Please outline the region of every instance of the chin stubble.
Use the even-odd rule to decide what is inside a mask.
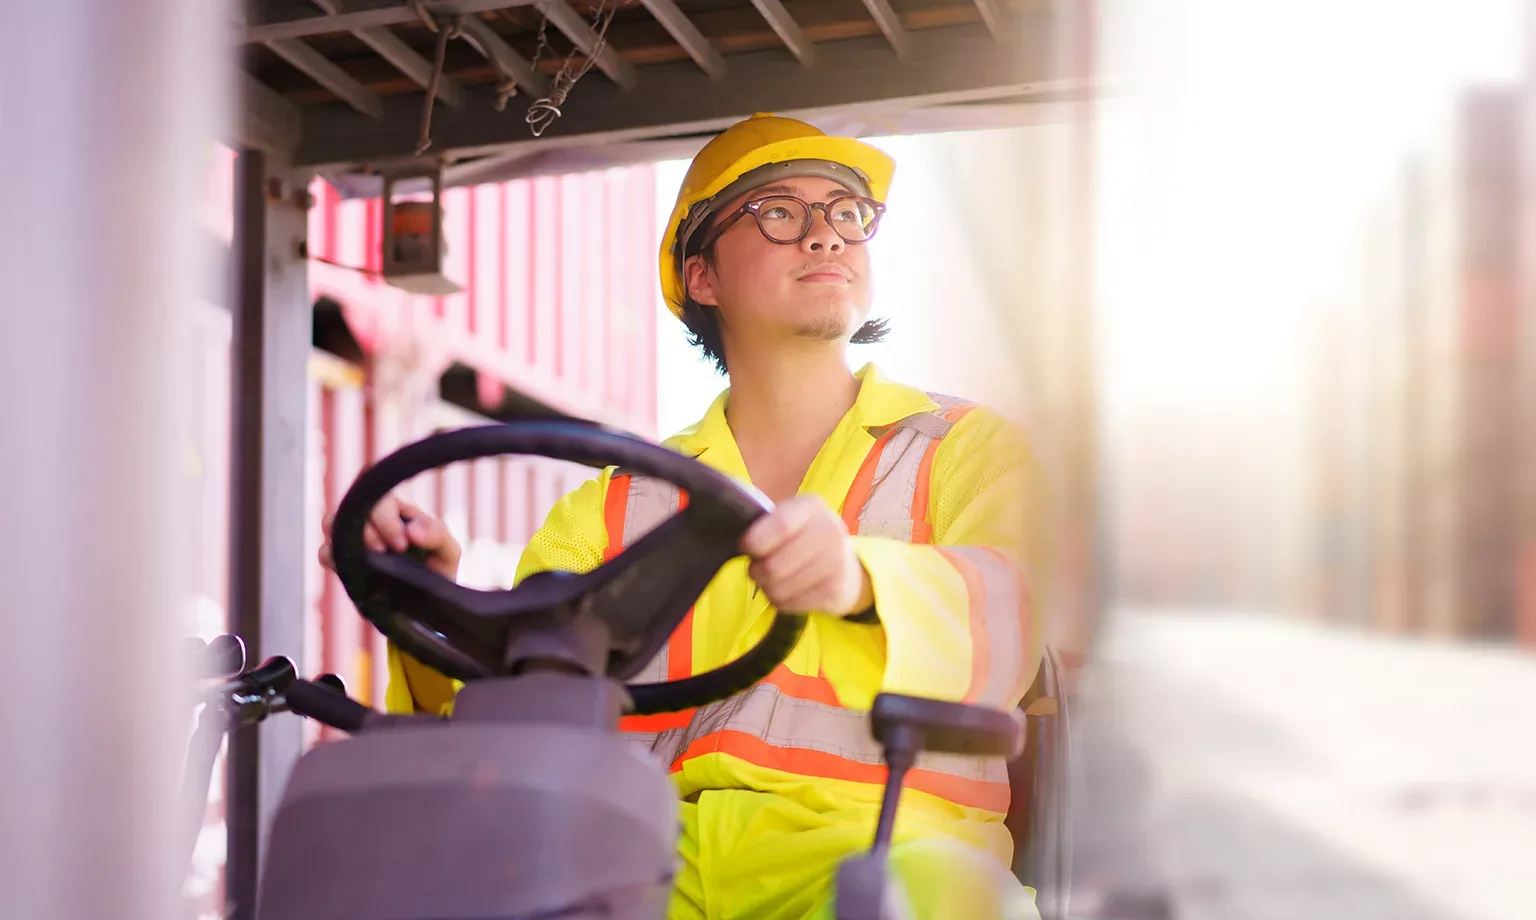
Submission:
[[[848,327],[847,321],[842,316],[826,316],[800,326],[794,331],[797,337],[829,342],[838,340],[846,334]]]

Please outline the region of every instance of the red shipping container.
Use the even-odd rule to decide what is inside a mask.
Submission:
[[[655,437],[654,323],[656,238],[653,169],[644,166],[451,190],[445,196],[448,273],[466,286],[462,293],[441,299],[409,295],[379,277],[379,201],[343,201],[331,186],[317,180],[309,223],[311,298],[335,302],[368,358],[361,367],[317,350],[310,365],[305,558],[313,559],[319,547],[321,515],[338,502],[359,471],[378,458],[435,430],[487,420],[438,398],[439,375],[456,364],[564,411]],[[557,499],[592,474],[584,467],[536,458],[498,458],[456,465],[406,484],[405,496],[446,521],[465,547],[460,580],[478,587],[509,586],[522,548]],[[199,399],[186,422],[189,466],[200,482],[199,590],[189,628],[206,637],[228,630],[227,581],[230,405],[230,316],[210,304],[193,318],[201,358]],[[306,572],[306,646],[296,660],[308,674],[330,671],[343,676],[353,697],[382,708],[387,674],[383,637],[357,615],[336,578],[314,564]],[[224,847],[222,758],[188,888],[204,918],[221,916]],[[220,147],[213,161],[204,208],[210,232],[228,241],[232,223],[233,153]],[[327,735],[311,724],[306,738],[313,744]]]

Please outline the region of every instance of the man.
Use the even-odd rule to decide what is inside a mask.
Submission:
[[[881,690],[1014,708],[1033,678],[1040,656],[1036,573],[1043,571],[1042,494],[1022,433],[988,410],[886,381],[872,365],[853,373],[846,361],[848,343],[880,338],[884,324],[870,321],[870,249],[895,167],[882,151],[790,119],[761,114],[729,128],[701,151],[686,175],[659,257],[664,294],[693,340],[728,374],[730,385],[699,423],[666,444],[756,487],[776,504],[742,539],[743,557],[726,564],[640,681],[683,678],[732,660],[760,638],[775,608],[816,613],[791,658],[764,682],[729,701],[688,713],[626,719],[623,726],[670,767],[681,798],[682,858],[671,918],[830,918],[836,864],[870,843],[885,775],[864,714]],[[934,755],[909,774],[890,862],[920,918],[1035,917],[1028,892],[1010,876],[1007,775],[1002,763]],[[524,553],[517,577],[553,569],[590,571],[661,521],[686,499],[670,486],[610,469],[559,501]],[[375,550],[423,547],[440,573],[455,576],[460,549],[442,525],[404,502],[381,502],[367,537]],[[395,711],[448,712],[456,686],[392,648],[388,706]]]

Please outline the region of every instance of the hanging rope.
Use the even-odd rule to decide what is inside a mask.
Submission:
[[[430,133],[433,111],[443,75],[447,46],[450,40],[457,38],[462,34],[462,16],[453,16],[447,28],[443,28],[436,18],[426,7],[423,0],[409,0],[409,5],[428,29],[436,35],[433,66],[426,90],[418,142],[415,151],[416,155],[422,155],[432,144]]]

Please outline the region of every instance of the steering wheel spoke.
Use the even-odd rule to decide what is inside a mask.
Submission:
[[[600,569],[604,579],[590,589],[589,608],[612,630],[615,653],[610,673],[621,680],[634,676],[659,651],[721,567],[739,553],[735,539],[723,537],[720,522],[711,520],[707,506],[691,505],[660,524]]]

